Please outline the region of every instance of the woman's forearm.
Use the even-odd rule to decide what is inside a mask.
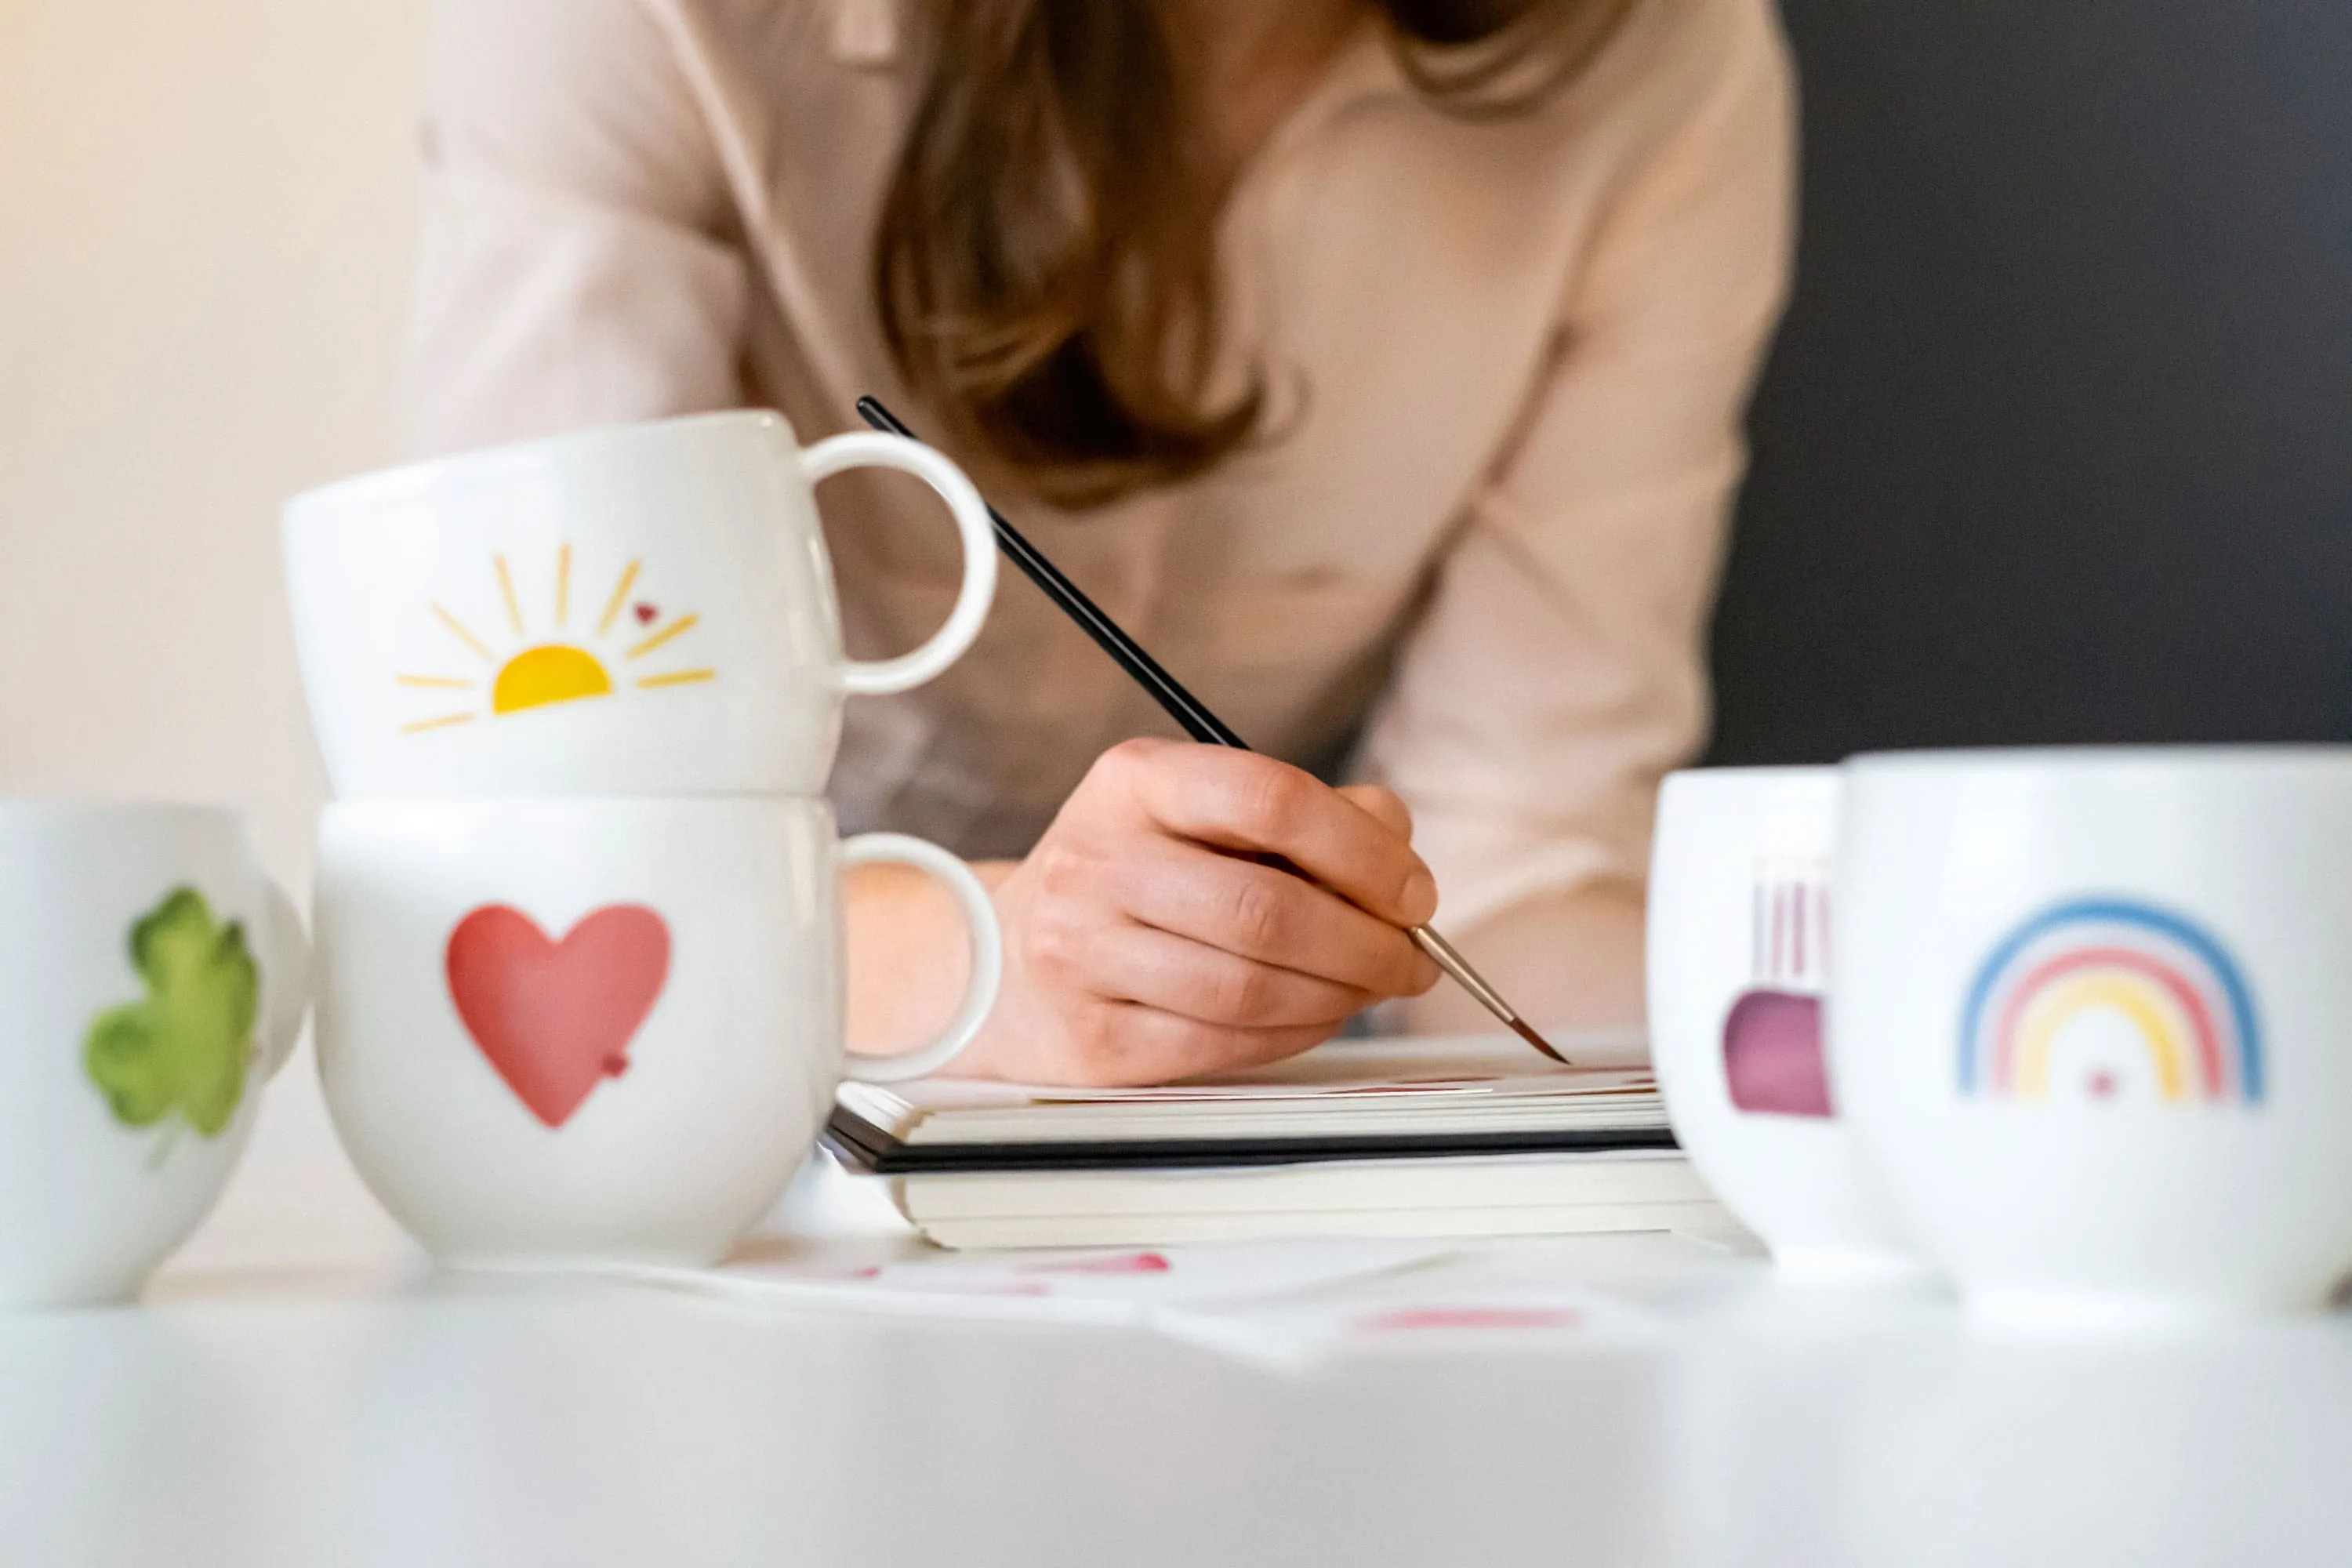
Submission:
[[[848,868],[843,884],[846,951],[846,1016],[848,1047],[862,1052],[889,1054],[914,1048],[938,1034],[963,994],[969,973],[969,939],[958,903],[936,880],[903,864],[877,863]],[[975,862],[972,869],[992,890],[1013,868],[1013,862]]]

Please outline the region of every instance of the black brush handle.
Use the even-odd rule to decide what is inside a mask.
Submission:
[[[992,504],[987,509],[1000,550],[1063,609],[1160,704],[1193,741],[1249,751],[1240,736],[1215,716],[1044,555]],[[856,411],[875,429],[909,439],[920,438],[877,400],[870,395],[858,398]]]

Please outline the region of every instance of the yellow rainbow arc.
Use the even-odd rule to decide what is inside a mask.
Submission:
[[[2121,970],[2092,970],[2063,977],[2033,997],[2021,1019],[2014,1070],[2015,1091],[2020,1099],[2041,1100],[2049,1098],[2051,1060],[2055,1041],[2065,1026],[2086,1013],[2103,1009],[2120,1015],[2132,1026],[2147,1049],[2163,1100],[2188,1099],[2191,1026],[2176,1002],[2161,986],[2141,974]]]

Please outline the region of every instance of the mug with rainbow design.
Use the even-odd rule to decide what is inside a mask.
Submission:
[[[803,447],[775,413],[739,411],[596,429],[452,457],[341,481],[299,496],[286,509],[283,538],[298,651],[314,729],[339,797],[823,793],[838,742],[844,696],[904,690],[940,674],[977,637],[993,595],[997,563],[986,505],[953,462],[912,440],[860,431]],[[933,487],[961,531],[964,579],[945,623],[922,647],[892,659],[856,662],[844,658],[832,574],[813,493],[822,478],[862,465],[898,468]]]
[[[1830,1013],[1831,1059],[1841,1102],[1917,1238],[1980,1308],[2032,1317],[2319,1307],[2352,1260],[2352,748],[2113,748],[1897,754],[1852,760],[1835,888],[1842,946]]]

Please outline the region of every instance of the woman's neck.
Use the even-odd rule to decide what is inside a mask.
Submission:
[[[1158,0],[1168,36],[1190,153],[1217,190],[1225,188],[1320,82],[1368,13],[1367,0]]]

